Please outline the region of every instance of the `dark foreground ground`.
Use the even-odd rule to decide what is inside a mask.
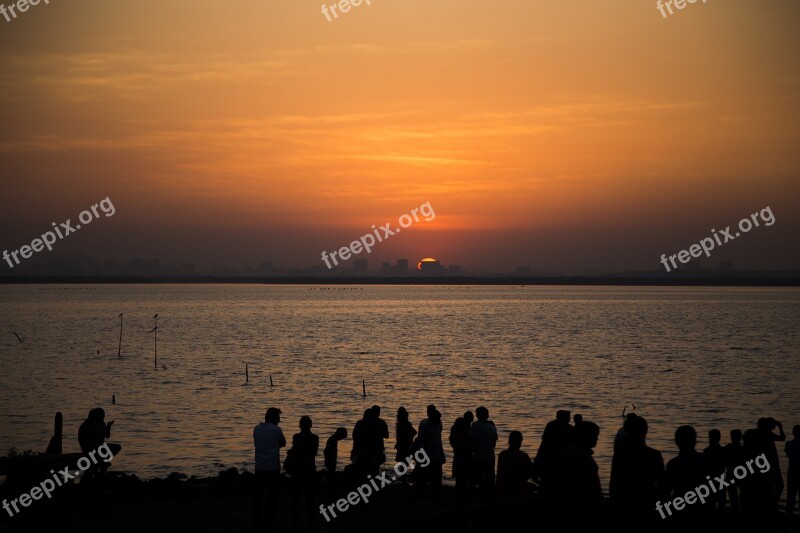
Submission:
[[[250,473],[239,473],[232,469],[214,478],[196,479],[174,474],[170,478],[142,481],[131,475],[112,473],[99,485],[65,485],[54,491],[52,500],[37,501],[12,518],[1,509],[0,532],[46,532],[63,531],[112,533],[116,532],[157,533],[162,532],[253,531],[251,489],[254,476]],[[414,502],[412,488],[398,483],[385,488],[367,503],[359,503],[328,523],[317,512],[315,525],[308,524],[302,514],[298,526],[290,525],[290,489],[287,480],[286,489],[282,493],[278,506],[277,531],[390,532],[560,532],[573,530],[568,526],[569,518],[557,501],[537,496],[519,502],[456,508],[453,504],[453,488],[444,487],[441,506]],[[782,518],[775,526],[752,527],[729,516],[720,519],[710,527],[701,528],[704,533],[737,531],[758,533],[800,531],[800,516],[796,515],[791,523]],[[623,531],[603,524],[604,517],[592,517],[593,528],[582,527],[579,531]],[[25,490],[0,485],[0,498],[13,498],[33,486],[28,484]],[[659,527],[634,528],[634,531],[662,531]]]

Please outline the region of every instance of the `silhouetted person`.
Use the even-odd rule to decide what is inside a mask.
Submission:
[[[679,427],[675,433],[675,442],[679,450],[679,454],[667,463],[665,471],[665,489],[669,500],[679,497],[683,498],[687,493],[708,482],[706,477],[709,473],[706,461],[702,454],[696,451],[697,433],[692,426],[685,425]],[[706,526],[708,511],[708,505],[702,505],[699,501],[680,510],[671,509],[671,518],[675,531],[702,531]],[[669,507],[664,513],[669,517],[670,513]]]
[[[472,455],[472,465],[476,483],[480,488],[480,492],[485,503],[490,502],[494,491],[495,483],[495,448],[498,437],[497,430],[493,422],[489,421],[489,410],[482,406],[477,408],[475,412],[477,419],[471,426],[468,433]]]
[[[772,497],[774,488],[774,478],[770,475],[762,475],[757,471],[752,474],[748,473],[741,481],[737,481],[737,484],[741,483],[741,510],[745,525],[750,531],[767,531],[774,516]],[[755,460],[763,454],[767,458],[764,435],[756,429],[749,429],[743,433],[744,452],[746,460]]]
[[[725,453],[724,449],[721,445],[721,432],[717,429],[713,429],[708,432],[709,446],[704,449],[703,453],[708,473],[715,478],[725,473]],[[725,491],[721,490],[709,498],[712,508],[715,507],[720,511],[724,511],[725,507]]]
[[[87,417],[79,427],[78,436],[81,451],[85,454],[95,451],[105,443],[105,439],[110,437],[113,421],[105,423],[105,411],[99,407],[94,409],[90,410]],[[98,461],[97,464],[91,464],[84,474],[84,481],[94,479],[98,473],[103,473],[109,468],[109,463],[102,461]],[[112,451],[113,456],[120,452],[120,447],[118,445],[110,444],[109,447]]]
[[[793,432],[794,440],[786,442],[785,449],[785,453],[789,460],[789,466],[787,476],[787,483],[788,487],[786,513],[788,516],[792,516],[794,511],[795,501],[798,495],[798,490],[800,487],[800,425],[793,426]]]
[[[603,519],[603,499],[597,465],[593,457],[593,449],[596,445],[599,435],[599,427],[591,421],[583,421],[577,430],[572,441],[561,454],[559,463],[560,483],[567,507],[566,517],[571,526],[571,531],[585,531],[598,530],[598,526],[602,527]]]
[[[635,416],[625,419],[625,431],[616,448],[612,461],[610,485],[610,494],[617,523],[623,531],[637,532],[642,531],[657,531],[661,518],[655,508],[656,502],[662,499],[664,478],[664,461],[660,452],[646,445],[646,437],[648,430],[648,423],[643,417]]]
[[[614,448],[615,452],[619,443],[624,439],[626,433],[626,429],[625,423],[629,420],[634,419],[638,416],[633,411],[624,416],[623,425],[619,429],[615,435],[614,444]]]
[[[378,414],[374,408],[365,409],[363,419],[357,422],[353,431],[353,449],[351,457],[353,461],[353,465],[358,476],[365,477],[369,475],[377,476],[380,466],[385,460],[382,428]]]
[[[428,417],[420,422],[416,448],[424,450],[430,459],[429,464],[423,467],[418,464],[414,471],[416,501],[422,501],[424,489],[427,484],[431,484],[431,501],[435,504],[439,504],[442,482],[442,467],[445,462],[444,452],[442,442],[442,426],[441,413],[432,405],[428,405],[427,410]]]
[[[472,466],[472,451],[469,436],[469,431],[474,417],[471,411],[467,411],[463,417],[459,417],[452,426],[449,438],[449,442],[453,450],[453,476],[455,479],[455,496],[456,504],[460,506],[468,505],[472,499],[472,491],[471,491],[473,471]]]
[[[83,453],[88,453],[95,450],[104,444],[106,438],[110,438],[111,428],[114,422],[105,423],[105,411],[99,407],[89,411],[87,418],[82,423],[79,428],[78,435],[79,444]]]
[[[560,491],[560,482],[559,463],[561,455],[571,441],[573,428],[570,424],[570,411],[560,410],[556,414],[556,419],[549,422],[545,427],[537,454],[534,460],[534,476],[538,479],[541,493],[554,493]]]
[[[573,417],[574,427],[577,427],[583,420],[583,416],[580,414],[574,414]]]
[[[726,477],[728,481],[735,480],[734,470],[737,466],[744,465],[746,460],[745,451],[742,442],[742,431],[738,429],[732,429],[730,433],[731,442],[724,447],[724,453],[727,473]],[[732,512],[734,516],[738,516],[740,512],[740,494],[741,484],[731,483],[727,490],[727,494],[730,499]]]
[[[373,405],[371,409],[372,409],[374,415],[375,433],[375,443],[376,451],[380,452],[381,459],[379,464],[382,464],[386,462],[385,449],[385,445],[384,440],[389,438],[388,424],[384,420],[380,418],[381,411],[381,407],[377,405]]]
[[[272,407],[267,410],[264,423],[255,426],[253,433],[255,452],[255,476],[253,516],[256,527],[261,527],[264,523],[269,528],[275,528],[277,501],[280,484],[280,448],[286,446],[286,441],[282,431],[279,427],[281,410]],[[266,495],[266,510],[262,509],[264,501]]]
[[[409,419],[409,414],[405,408],[401,406],[397,411],[396,434],[396,438],[395,451],[396,449],[395,461],[399,463],[405,461],[407,457],[411,455],[414,439],[417,433]]]
[[[759,437],[760,446],[765,454],[771,466],[769,473],[773,478],[772,497],[773,511],[776,511],[784,488],[784,483],[780,467],[778,451],[775,443],[785,441],[786,437],[781,423],[773,418],[759,418],[757,426]],[[779,434],[775,436],[774,431],[777,427]]]
[[[498,503],[504,503],[521,499],[527,496],[529,492],[529,486],[527,482],[532,477],[532,462],[527,453],[521,451],[523,436],[520,431],[512,431],[509,435],[509,447],[498,455],[497,468],[497,481],[495,498]]]
[[[339,427],[327,440],[323,453],[326,471],[326,492],[328,501],[334,499],[337,493],[337,488],[338,484],[337,480],[338,446],[338,442],[347,438],[347,430],[343,427]]]
[[[292,456],[292,469],[290,473],[292,477],[292,523],[296,524],[298,520],[298,512],[301,498],[305,501],[308,522],[313,524],[315,517],[315,497],[317,476],[316,469],[316,457],[319,446],[319,437],[311,432],[312,424],[311,418],[307,416],[302,416],[299,423],[300,431],[293,436],[292,447],[289,452]]]

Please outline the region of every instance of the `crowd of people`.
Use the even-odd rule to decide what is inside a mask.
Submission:
[[[455,419],[447,439],[452,449],[452,471],[455,482],[455,505],[462,506],[522,501],[537,494],[542,498],[551,498],[574,528],[591,527],[610,519],[622,531],[658,530],[665,523],[676,530],[707,530],[712,521],[728,512],[749,524],[766,525],[775,518],[784,486],[776,443],[787,440],[781,423],[771,418],[761,418],[754,429],[730,431],[731,442],[723,446],[719,429],[708,431],[709,447],[697,452],[697,431],[691,426],[680,426],[674,434],[678,454],[665,465],[661,452],[646,445],[648,426],[645,418],[629,412],[614,438],[614,450],[609,487],[610,509],[604,503],[598,467],[592,455],[601,432],[597,424],[561,409],[544,430],[535,458],[522,451],[523,433],[511,430],[507,448],[496,454],[498,431],[484,406]],[[442,415],[434,405],[428,405],[426,416],[415,429],[404,406],[398,409],[395,430],[395,462],[405,461],[417,450],[424,450],[430,459],[427,465],[417,465],[410,478],[398,481],[412,484],[416,500],[423,501],[429,486],[430,503],[439,504],[445,460]],[[281,411],[273,407],[267,410],[265,421],[254,428],[256,490],[254,500],[254,520],[257,526],[274,526],[281,471],[280,448],[288,444],[279,425]],[[296,524],[302,503],[309,521],[315,521],[319,477],[315,467],[320,438],[312,432],[312,420],[303,416],[282,467],[291,477],[292,496],[291,517]],[[366,410],[353,429],[351,461],[343,470],[346,479],[357,480],[377,475],[386,459],[385,441],[389,438],[389,428],[377,405]],[[706,502],[670,515],[667,522],[656,510],[656,503],[682,496],[713,477],[728,480],[729,485]],[[340,427],[328,438],[324,450],[324,498],[330,502],[338,498],[340,481],[338,444],[349,436],[346,428]],[[793,515],[800,474],[800,426],[793,427],[794,439],[786,443],[785,454],[790,458],[786,514]],[[734,468],[763,454],[769,462],[768,470],[732,484]]]

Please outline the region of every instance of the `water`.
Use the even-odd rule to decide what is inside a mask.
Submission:
[[[623,406],[633,403],[650,424],[649,443],[671,458],[676,451],[671,437],[678,424],[694,424],[705,447],[707,429],[721,428],[726,443],[729,429],[753,427],[760,416],[773,416],[784,423],[787,433],[800,422],[799,289],[764,288],[540,287],[465,287],[389,286],[333,287],[237,285],[99,285],[91,286],[0,286],[0,452],[12,447],[43,451],[51,435],[54,412],[64,412],[64,451],[78,451],[77,428],[91,407],[102,406],[115,422],[111,440],[124,446],[113,467],[148,478],[176,471],[198,475],[216,474],[223,465],[252,469],[252,429],[270,405],[283,409],[283,430],[290,439],[302,414],[311,416],[323,443],[339,424],[351,430],[365,408],[379,403],[393,435],[394,410],[404,404],[416,426],[431,402],[444,414],[445,437],[454,419],[465,411],[486,404],[498,427],[503,447],[511,430],[524,432],[523,449],[534,455],[544,426],[563,407],[601,425],[601,436],[595,455],[607,486],[613,436],[620,425]],[[153,369],[153,314],[158,316],[158,365],[168,369]],[[117,358],[120,312],[124,312],[122,358]],[[340,462],[349,456],[350,439],[340,445]],[[361,379],[367,380],[367,399],[361,397]],[[250,383],[245,385],[245,362],[250,366]],[[391,440],[386,453],[394,459]],[[25,339],[20,345],[11,331]]]

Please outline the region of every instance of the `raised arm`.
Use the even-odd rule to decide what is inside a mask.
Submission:
[[[782,442],[786,440],[786,436],[782,425],[780,421],[776,421],[776,426],[778,427],[779,431],[779,435],[775,437],[775,441]]]

